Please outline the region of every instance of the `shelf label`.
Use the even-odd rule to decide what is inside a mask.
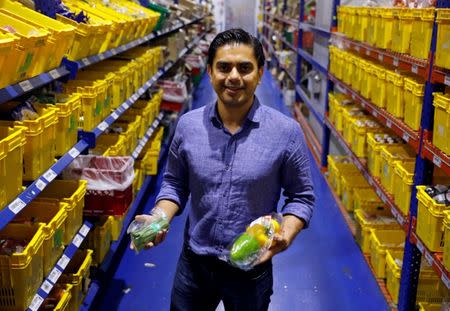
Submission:
[[[18,198],[17,198],[7,206],[14,214],[16,214],[22,210],[26,205],[26,204],[22,199]]]
[[[84,238],[80,235],[77,233],[73,239],[72,243],[78,248],[79,248]]]
[[[37,188],[41,191],[43,191],[43,189],[47,186],[47,182],[46,184],[42,179],[38,179],[35,184]]]
[[[386,126],[389,128],[393,127],[392,126],[392,122],[390,120],[386,120]]]
[[[45,172],[47,173],[44,173],[43,177],[49,182],[53,181],[57,176],[57,174],[51,169],[50,169]]]
[[[131,105],[127,102],[126,101],[123,105],[123,107],[125,110],[129,108],[130,106]]]
[[[57,263],[57,265],[63,269],[64,270],[67,266],[70,261],[70,259],[71,258],[67,257],[64,253]]]
[[[41,286],[40,288],[47,294],[49,294],[53,286],[51,283],[46,280],[45,280]]]
[[[450,86],[450,76],[445,76],[444,80],[444,84],[448,86]]]
[[[417,247],[422,254],[426,253],[425,252],[424,246],[423,245],[421,241],[417,239],[417,244],[416,242]]]
[[[355,46],[355,50],[358,52],[360,52],[360,47],[359,46]]]
[[[55,285],[62,273],[57,267],[56,268],[55,266],[49,275],[48,279]]]
[[[60,77],[61,76],[57,69],[54,69],[50,71],[49,72],[48,74],[53,78],[51,79],[56,79]]]
[[[370,56],[370,50],[366,50],[366,55],[369,56]]]
[[[29,309],[33,311],[37,311],[43,302],[45,300],[38,294],[36,294],[33,299],[29,307]]]
[[[97,127],[99,130],[103,132],[104,131],[108,128],[109,125],[104,121],[102,121]]]
[[[430,265],[433,265],[433,261],[434,261],[432,256],[429,252],[425,252],[425,258]]]
[[[132,156],[135,160],[138,156],[139,155],[136,150],[135,150],[132,155]]]
[[[399,59],[396,57],[394,57],[393,60],[393,65],[396,67],[400,66],[399,65]]]
[[[373,116],[377,118],[378,116],[378,112],[374,110],[373,109],[372,115],[373,113]]]
[[[99,55],[100,62],[101,61],[105,59],[105,55],[103,53]]]
[[[354,101],[356,99],[356,95],[353,93],[352,92],[351,96]]]
[[[22,89],[24,93],[25,92],[29,91],[33,89],[33,86],[29,80],[27,80],[20,82],[19,85]]]
[[[409,135],[406,133],[404,133],[402,137],[403,139],[404,140],[406,141],[404,142],[409,142]]]
[[[111,117],[115,120],[117,120],[119,116],[117,113],[117,112],[114,111],[111,115]]]
[[[435,155],[433,157],[433,162],[436,166],[441,167],[442,163],[442,161],[440,157]]]
[[[384,58],[383,54],[379,54],[378,56],[378,60],[381,62],[382,62]]]
[[[73,158],[75,158],[79,156],[80,152],[78,149],[74,148],[72,148],[71,150],[70,148],[69,155]]]
[[[450,289],[450,280],[447,276],[445,271],[443,271],[442,274],[441,278],[443,282],[448,289]]]
[[[89,66],[90,64],[90,62],[88,58],[84,58],[80,61],[86,66]]]
[[[411,70],[413,73],[417,74],[418,72],[418,66],[416,65],[412,65]]]
[[[86,237],[90,230],[90,228],[85,224],[83,224],[83,225],[79,231],[79,232],[82,236]]]
[[[399,223],[403,224],[403,220],[401,216],[399,214],[397,210],[393,207],[391,207],[391,212],[394,217],[395,218],[396,218]]]

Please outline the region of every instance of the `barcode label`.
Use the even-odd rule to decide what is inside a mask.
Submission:
[[[80,61],[86,66],[90,65],[90,62],[88,58],[84,58]]]
[[[46,280],[45,280],[41,286],[41,289],[47,294],[49,294],[53,286],[51,283]]]
[[[57,176],[57,174],[51,169],[50,169],[42,176],[49,182],[50,182],[54,180]]]
[[[353,92],[351,96],[354,101],[356,98],[356,96]]]
[[[421,253],[424,253],[424,247],[421,241],[417,240],[417,247]]]
[[[433,259],[432,255],[428,252],[425,252],[425,258],[430,265],[434,264],[433,263]]]
[[[128,102],[125,102],[123,105],[124,109],[128,109],[130,106]]]
[[[360,51],[360,47],[359,46],[355,46],[355,50],[359,52]]]
[[[111,115],[111,116],[114,120],[118,119],[119,115],[115,112],[114,111]]]
[[[145,87],[148,88],[151,86],[150,80],[149,82],[148,80],[145,84]]]
[[[418,66],[416,65],[412,65],[411,70],[412,72],[417,74],[418,72]]]
[[[372,113],[374,117],[378,117],[378,115],[377,111],[373,111]]]
[[[56,267],[54,267],[50,274],[48,278],[52,283],[56,284],[56,283],[61,275],[63,273]]]
[[[46,187],[47,183],[45,183],[42,179],[38,179],[36,182],[36,184],[35,184],[37,188],[41,191]]]
[[[398,67],[399,63],[399,59],[395,57],[394,57],[393,61],[393,65],[397,67]]]
[[[142,146],[140,144],[136,149],[136,150],[139,155],[142,150]]]
[[[377,195],[381,198],[382,194],[380,189],[377,188],[376,191]]]
[[[366,50],[366,55],[369,56],[370,54],[370,50]]]
[[[86,237],[90,230],[90,228],[86,225],[84,224],[81,228],[79,232],[80,232],[80,234],[84,236],[85,237]]]
[[[450,280],[445,273],[446,272],[442,272],[442,277],[441,277],[443,282],[446,286],[449,290],[450,288]]]
[[[441,167],[442,163],[442,162],[441,158],[435,155],[433,157],[433,162],[436,166]]]
[[[22,199],[18,198],[16,198],[13,202],[9,204],[8,208],[15,214],[16,214],[22,210],[26,205],[26,204]]]
[[[78,156],[80,153],[80,151],[75,148],[72,148],[71,150],[70,148],[69,155],[73,158],[79,157]]]
[[[100,61],[104,60],[105,58],[104,54],[100,54],[99,57]]]
[[[135,150],[132,155],[132,156],[135,160],[138,156],[139,155],[137,151]]]
[[[64,254],[63,255],[56,264],[64,270],[67,266],[70,261],[70,258],[68,257]]]
[[[41,305],[44,300],[40,295],[36,294],[33,299],[29,307],[29,309],[33,311],[37,311]]]
[[[54,69],[50,71],[49,72],[48,74],[54,79],[56,79],[60,77],[61,76],[57,69]]]
[[[404,141],[405,140],[407,142],[409,142],[409,135],[406,133],[404,133],[402,137]]]
[[[384,58],[383,54],[379,54],[378,56],[378,60],[382,62]]]
[[[19,85],[22,89],[24,93],[25,92],[26,92],[34,88],[33,87],[33,86],[29,80],[27,80],[20,82]]]
[[[389,128],[393,127],[392,126],[392,122],[389,120],[386,121],[386,126]]]
[[[83,240],[83,237],[81,235],[77,234],[76,235],[73,240],[72,243],[78,248],[79,248]]]
[[[108,127],[108,124],[104,121],[103,121],[98,125],[98,129],[101,131],[105,131]]]
[[[444,80],[444,84],[448,86],[450,86],[450,76],[445,76]]]

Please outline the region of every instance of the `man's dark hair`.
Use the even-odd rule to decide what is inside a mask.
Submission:
[[[254,55],[257,61],[258,67],[259,68],[263,67],[265,62],[265,58],[262,45],[259,40],[244,30],[240,28],[236,28],[234,29],[230,29],[220,33],[215,37],[210,45],[208,52],[208,65],[212,66],[214,58],[218,49],[223,46],[231,44],[241,44],[248,45],[253,47]]]

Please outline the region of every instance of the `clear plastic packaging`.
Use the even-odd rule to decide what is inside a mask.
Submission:
[[[238,236],[231,245],[228,258],[228,262],[232,265],[243,270],[249,270],[254,267],[271,246],[275,234],[279,232],[282,219],[280,214],[274,213],[270,215],[260,217],[252,222],[247,228],[245,232]]]
[[[184,103],[187,99],[188,98],[188,94],[185,82],[181,82],[171,81],[163,80],[165,81],[158,81],[157,86],[163,89],[163,100],[168,102],[177,103]]]
[[[133,220],[128,227],[127,232],[130,236],[132,242],[134,246],[134,249],[137,255],[143,248],[147,243],[153,242],[159,232],[165,230],[169,229],[169,224],[168,219],[164,211],[158,208],[154,208],[150,214],[150,217],[146,218],[144,221],[140,220]]]

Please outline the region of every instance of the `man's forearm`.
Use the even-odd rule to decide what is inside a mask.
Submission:
[[[295,238],[298,234],[303,228],[304,226],[304,222],[300,219],[297,217],[293,215],[286,215],[284,216],[283,217],[282,226],[281,231],[282,229],[282,235],[289,241],[289,245],[293,242]]]
[[[169,221],[170,222],[177,213],[179,211],[180,207],[174,202],[170,200],[168,200],[162,199],[157,202],[156,207],[157,207],[164,211],[164,212],[167,216]]]

